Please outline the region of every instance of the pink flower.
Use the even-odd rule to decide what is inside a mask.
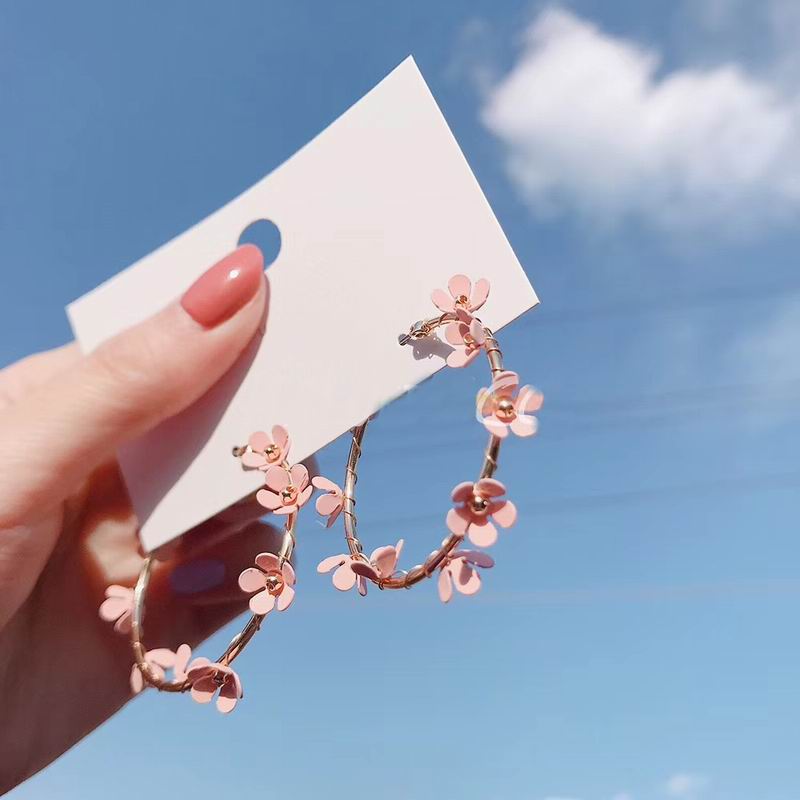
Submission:
[[[244,466],[265,471],[270,465],[279,464],[287,459],[290,446],[290,438],[288,432],[284,427],[276,425],[272,427],[271,436],[262,431],[254,433],[249,437],[247,449],[242,455],[241,459]]]
[[[243,696],[242,684],[238,675],[229,665],[213,662],[204,657],[198,657],[189,664],[187,672],[187,678],[191,684],[191,693],[192,699],[201,704],[209,703],[213,698],[216,692],[219,691],[216,706],[221,713],[228,713],[233,710],[236,704]]]
[[[191,649],[188,644],[181,644],[175,653],[167,648],[157,648],[146,652],[145,661],[158,679],[164,680],[167,670],[172,668],[174,681],[183,681],[186,677],[186,668],[191,657]],[[130,683],[133,694],[137,694],[145,688],[146,684],[142,673],[137,664],[134,664],[131,670]]]
[[[526,385],[519,389],[519,377],[515,372],[505,371],[497,375],[490,388],[484,388],[479,391],[477,398],[477,407],[479,418],[490,433],[500,438],[505,438],[508,434],[509,429],[515,434],[521,437],[533,436],[538,428],[538,420],[532,414],[540,409],[543,403],[543,395],[532,387]]]
[[[114,622],[114,630],[121,634],[127,634],[131,632],[134,603],[134,589],[118,585],[111,585],[106,588],[105,593],[106,598],[99,608],[99,615],[104,621]]]
[[[494,561],[489,555],[478,551],[462,550],[456,550],[448,558],[441,567],[438,581],[438,590],[440,599],[445,603],[449,602],[452,597],[453,587],[459,592],[465,595],[472,595],[478,592],[481,586],[481,578],[477,568],[490,568],[494,566]]]
[[[490,284],[488,280],[484,278],[478,280],[473,287],[470,279],[466,275],[457,274],[450,278],[448,285],[449,294],[440,289],[435,289],[431,296],[433,302],[442,312],[453,312],[460,308],[469,312],[474,312],[483,306],[489,294]]]
[[[341,591],[346,591],[356,586],[359,593],[363,596],[367,594],[367,578],[376,581],[389,578],[394,574],[403,545],[402,539],[394,546],[385,546],[377,548],[371,555],[368,563],[362,559],[356,558],[349,554],[340,554],[324,559],[317,567],[318,573],[327,573],[335,569],[332,580],[334,587]]]
[[[497,539],[497,530],[492,521],[504,529],[513,525],[517,517],[517,509],[511,501],[499,498],[506,492],[505,486],[495,479],[485,478],[475,483],[467,482],[460,483],[453,489],[451,497],[454,502],[461,503],[449,511],[446,520],[447,526],[452,533],[460,537],[467,536],[475,545],[484,547],[491,546]]]
[[[317,476],[312,479],[313,486],[327,493],[318,497],[316,503],[316,510],[322,516],[327,516],[326,527],[330,528],[334,523],[340,514],[343,508],[344,499],[342,490],[339,486],[323,476]]]
[[[486,340],[485,332],[481,322],[462,309],[456,309],[457,320],[448,324],[445,330],[445,339],[456,348],[447,357],[447,365],[454,368],[465,367],[477,357]]]
[[[257,492],[256,499],[261,505],[277,514],[287,514],[294,513],[307,502],[313,492],[313,488],[309,482],[309,475],[306,467],[301,464],[296,464],[289,469],[276,465],[272,465],[266,470],[265,479],[266,489],[262,489]]]
[[[281,566],[279,557],[272,553],[261,553],[255,557],[256,567],[247,568],[240,574],[238,582],[241,589],[246,593],[258,592],[249,600],[249,607],[253,614],[260,615],[267,615],[277,604],[277,611],[285,611],[292,604],[295,594],[294,585],[296,580],[294,571],[290,563],[286,562]]]

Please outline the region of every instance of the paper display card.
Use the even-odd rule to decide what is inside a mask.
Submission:
[[[67,312],[79,344],[88,352],[103,340],[154,313],[179,294],[208,267],[234,249],[243,230],[259,218],[274,221],[281,233],[281,251],[267,272],[272,287],[267,335],[253,344],[227,376],[199,402],[120,452],[121,467],[139,520],[143,545],[149,551],[171,540],[256,490],[263,480],[263,473],[244,473],[230,454],[233,446],[245,443],[250,433],[280,423],[291,431],[293,461],[309,456],[444,366],[440,354],[424,358],[398,343],[398,336],[417,319],[436,315],[429,294],[456,273],[491,280],[491,296],[480,317],[492,330],[501,328],[539,302],[413,59],[409,57],[352,107],[280,167],[218,211],[70,305]]]

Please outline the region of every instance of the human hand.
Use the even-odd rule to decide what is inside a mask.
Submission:
[[[33,356],[0,372],[0,752],[0,793],[8,790],[57,757],[116,711],[132,696],[129,681],[132,660],[128,638],[115,636],[97,614],[107,584],[133,584],[142,561],[136,535],[138,525],[114,458],[118,447],[148,431],[198,400],[230,367],[266,322],[269,294],[260,250],[247,244],[207,271],[182,297],[151,318],[109,340],[86,357],[73,345]],[[157,642],[197,644],[247,607],[234,578],[256,552],[275,549],[281,538],[273,528],[256,520],[264,510],[245,502],[202,524],[182,538],[169,564],[156,567],[149,592],[148,636]]]

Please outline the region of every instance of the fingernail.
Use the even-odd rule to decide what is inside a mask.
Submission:
[[[179,595],[193,595],[217,587],[223,583],[226,571],[224,563],[216,559],[197,559],[187,563],[179,565],[173,570],[170,576],[170,583],[174,592]]]
[[[254,245],[245,243],[208,270],[186,291],[181,300],[182,307],[193,319],[206,328],[213,328],[231,317],[249,302],[256,294],[263,281],[264,266],[261,251]]]

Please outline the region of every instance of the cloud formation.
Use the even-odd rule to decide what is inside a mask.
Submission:
[[[800,106],[796,97],[734,63],[710,68],[683,68],[660,74],[660,54],[631,41],[607,35],[593,24],[561,8],[542,11],[525,31],[521,51],[511,70],[485,92],[481,119],[504,145],[508,175],[534,213],[542,217],[570,211],[603,227],[627,220],[644,221],[660,229],[712,227],[735,235],[800,210]]]

